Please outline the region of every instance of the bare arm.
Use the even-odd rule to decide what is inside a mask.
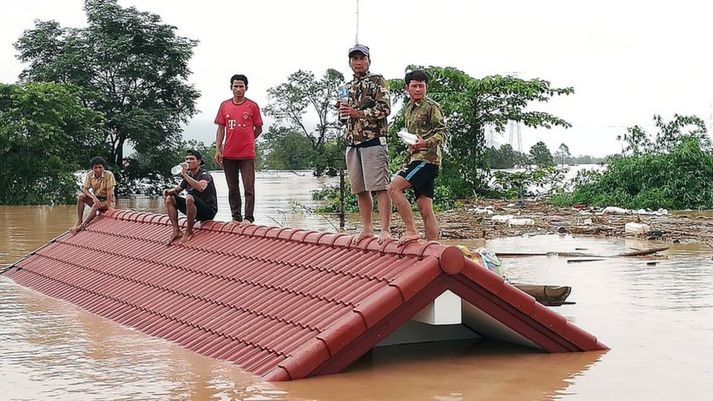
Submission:
[[[182,174],[184,178],[190,187],[199,191],[199,192],[203,192],[206,188],[208,185],[208,181],[204,180],[199,180],[201,181],[196,180],[191,176],[187,174],[187,172],[182,173]]]
[[[223,143],[225,136],[225,125],[219,125],[217,129],[216,136],[216,143],[215,161],[218,165],[222,166],[223,158],[223,152],[224,148]]]
[[[83,185],[82,189],[82,193],[87,197],[91,198],[97,206],[100,204],[99,200],[93,192],[93,191],[88,190],[91,188],[85,187]]]
[[[254,129],[254,137],[257,138],[262,132],[262,126],[255,126]]]

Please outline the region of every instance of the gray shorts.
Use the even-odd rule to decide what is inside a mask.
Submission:
[[[390,176],[388,168],[388,155],[387,146],[383,145],[364,147],[360,148],[354,147],[347,147],[345,155],[348,175],[350,180],[352,193],[357,194],[366,191],[379,191],[386,190],[387,186],[390,182]]]

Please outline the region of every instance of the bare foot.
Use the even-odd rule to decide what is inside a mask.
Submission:
[[[237,224],[240,226],[247,226],[253,224],[248,220],[244,220],[240,222]]]
[[[420,235],[418,233],[414,234],[405,234],[399,239],[398,244],[399,245],[404,245],[410,242],[417,241],[420,239]]]
[[[370,238],[374,236],[373,232],[369,231],[363,232],[365,231],[363,231],[358,234],[354,236],[353,235],[352,242],[354,245],[358,244],[362,240],[366,238]]]
[[[180,241],[183,244],[187,243],[192,237],[193,236],[193,232],[188,230],[186,230],[183,234]]]
[[[379,235],[378,239],[378,243],[381,244],[389,240],[393,239],[393,238],[389,231],[386,231],[382,230]]]
[[[80,231],[84,229],[84,225],[82,224],[78,224],[80,225],[76,225],[70,229],[70,233],[73,235],[75,235]]]
[[[177,230],[179,231],[173,231],[171,236],[167,243],[165,244],[169,245],[175,240],[182,237],[183,233],[181,230]]]

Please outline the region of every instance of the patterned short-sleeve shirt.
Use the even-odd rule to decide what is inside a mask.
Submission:
[[[426,143],[428,147],[416,151],[410,155],[410,161],[422,160],[435,165],[441,165],[442,159],[441,145],[446,141],[446,128],[444,116],[440,105],[429,97],[425,97],[417,102],[406,102],[404,114],[406,127],[408,132],[420,136]]]

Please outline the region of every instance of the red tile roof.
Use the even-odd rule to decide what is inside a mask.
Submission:
[[[363,240],[358,246],[353,246],[349,235],[260,226],[241,226],[219,222],[206,222],[187,244],[164,245],[171,229],[166,216],[112,209],[74,237],[67,233],[13,265],[5,274],[18,283],[57,298],[67,300],[100,315],[153,335],[173,341],[207,356],[229,360],[268,380],[287,380],[339,372],[376,345],[444,291],[453,292],[543,350],[551,352],[599,350],[606,349],[597,339],[543,306],[496,275],[465,258],[456,247],[413,243],[398,248],[395,242],[380,244],[374,239]]]

